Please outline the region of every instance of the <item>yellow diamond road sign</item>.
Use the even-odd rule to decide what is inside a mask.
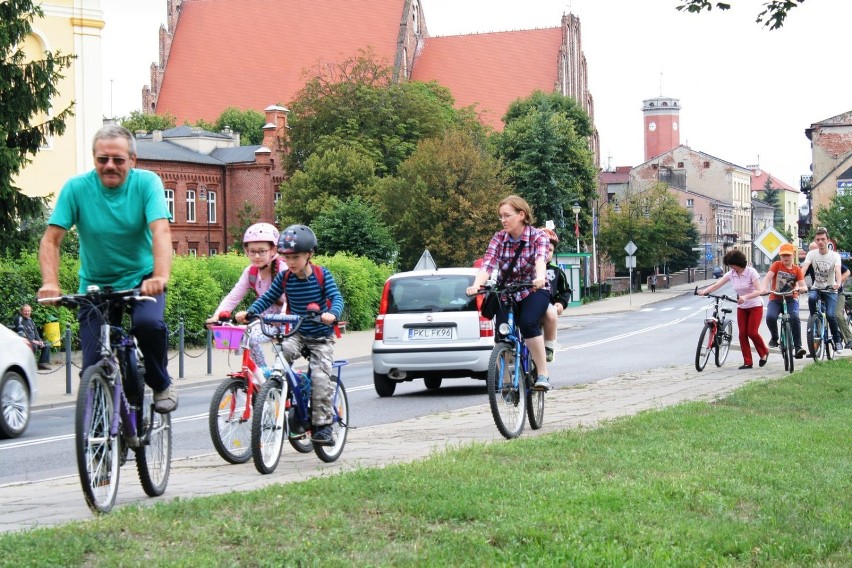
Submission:
[[[773,258],[777,255],[781,245],[788,242],[786,238],[778,231],[774,227],[770,226],[765,229],[761,233],[755,240],[755,246],[770,258]]]

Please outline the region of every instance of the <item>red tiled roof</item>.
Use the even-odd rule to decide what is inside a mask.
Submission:
[[[599,173],[599,181],[604,184],[614,184],[625,183],[629,182],[630,176],[630,171],[624,172],[619,171],[611,172],[603,171]]]
[[[751,191],[763,191],[766,181],[770,176],[772,180],[772,187],[776,189],[782,189],[788,191],[798,192],[798,190],[787,184],[776,177],[771,175],[771,173],[758,169],[752,170],[751,185]]]
[[[477,111],[481,113],[481,120],[498,130],[502,129],[502,117],[511,102],[536,90],[552,92],[558,82],[559,53],[562,43],[562,29],[558,27],[540,29],[428,38],[412,70],[412,79],[423,81],[434,80],[450,89],[459,108],[477,103]]]
[[[273,103],[288,104],[305,82],[304,70],[309,68],[308,77],[316,75],[318,62],[336,64],[357,55],[359,49],[372,48],[375,54],[389,65],[393,65],[404,0],[291,0],[284,2],[273,0],[241,0],[237,10],[234,2],[227,0],[185,0],[177,27],[157,103],[157,114],[172,113],[179,123],[201,119],[213,121],[229,106],[259,110]],[[203,60],[216,61],[214,65],[196,63]]]

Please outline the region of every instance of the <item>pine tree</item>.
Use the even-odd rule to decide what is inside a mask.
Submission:
[[[43,215],[45,199],[25,196],[13,183],[13,179],[52,135],[61,135],[65,129],[65,122],[72,114],[73,104],[41,123],[34,123],[37,116],[47,116],[58,93],[57,84],[63,77],[61,71],[70,66],[74,57],[45,51],[43,58],[27,61],[22,48],[25,39],[32,31],[32,23],[35,18],[44,16],[41,8],[32,0],[5,0],[0,3],[0,251],[18,253],[27,239],[20,234],[21,227],[27,227]]]

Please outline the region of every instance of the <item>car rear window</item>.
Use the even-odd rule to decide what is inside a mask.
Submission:
[[[398,278],[391,281],[388,296],[388,313],[424,312],[441,311],[477,311],[476,297],[467,297],[466,290],[473,282],[473,275],[458,275],[436,275]]]

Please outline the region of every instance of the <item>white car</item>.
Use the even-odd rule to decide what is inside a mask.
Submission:
[[[37,372],[35,356],[27,340],[0,324],[0,342],[3,346],[0,352],[0,438],[13,438],[21,435],[27,427],[30,417],[30,409],[35,397]]]
[[[466,288],[472,285],[477,268],[443,268],[445,269],[402,272],[391,276],[385,283],[375,327],[375,335],[372,347],[372,362],[375,391],[382,397],[392,396],[398,382],[422,378],[428,389],[439,389],[444,378],[472,377],[485,380],[491,353],[494,346],[494,321],[480,317],[476,297],[467,297]]]

